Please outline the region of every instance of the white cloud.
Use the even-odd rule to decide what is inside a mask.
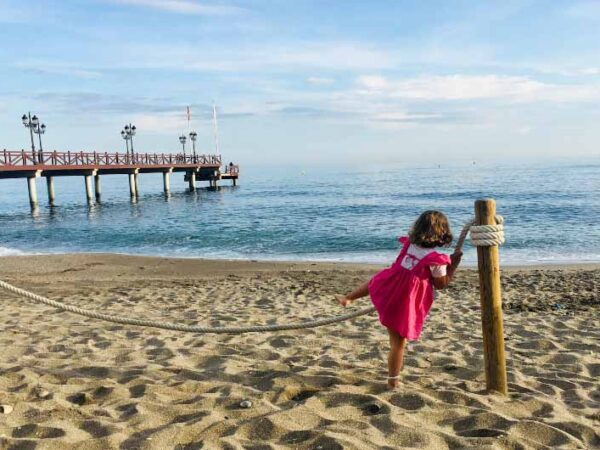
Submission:
[[[22,70],[43,74],[72,76],[79,78],[91,79],[92,78],[97,78],[101,76],[100,72],[94,70],[84,69],[79,67],[75,64],[69,63],[54,62],[41,60],[27,60],[23,61],[19,61],[13,65]]]
[[[331,85],[335,83],[335,80],[331,78],[318,77],[314,76],[309,76],[306,80],[308,84],[320,86],[324,86]]]
[[[208,45],[192,44],[184,42],[158,43],[132,43],[126,42],[110,48],[110,54],[104,49],[101,56],[94,55],[94,60],[88,63],[94,67],[100,67],[104,70],[135,69],[149,69],[200,72],[212,71],[233,73],[262,72],[291,72],[304,69],[310,73],[316,70],[329,71],[354,71],[394,69],[399,63],[397,56],[386,50],[359,43],[330,41],[332,42],[295,42],[282,45],[277,43],[254,46],[245,44],[229,47],[217,42]]]
[[[385,69],[394,67],[399,62],[391,52],[364,44],[349,42],[328,42],[323,43],[295,43],[292,48],[275,48],[274,50],[272,62],[284,65],[310,67],[326,67],[339,70],[360,69],[367,67]]]
[[[580,73],[584,75],[600,75],[600,67],[588,67],[590,68],[581,69]]]
[[[159,134],[168,133],[180,133],[186,130],[187,122],[183,115],[184,114],[138,114],[132,119],[138,129],[150,130],[151,132]]]
[[[526,77],[497,75],[458,75],[443,76],[422,76],[398,80],[392,80],[379,76],[360,76],[357,81],[359,95],[375,97],[379,96],[394,99],[441,101],[497,99],[516,101],[597,101],[600,97],[600,84],[551,84]]]
[[[135,123],[138,129],[144,129],[156,134],[161,134],[186,133],[188,124],[184,106],[179,109],[169,111],[150,113],[138,113],[133,116],[132,122]],[[259,114],[267,112],[264,105],[245,102],[240,102],[238,104],[224,108],[217,106],[218,114],[221,120],[227,120],[233,117],[253,116]],[[212,130],[212,106],[204,105],[192,106],[192,117],[191,122],[193,129],[203,128]]]
[[[214,16],[229,15],[241,13],[242,9],[238,7],[228,5],[210,4],[206,4],[191,0],[112,0],[114,3],[151,8],[168,12],[182,14]]]
[[[434,113],[411,113],[404,111],[397,111],[393,112],[387,112],[375,114],[372,116],[374,120],[380,121],[393,122],[416,122],[432,120],[438,119],[442,119],[444,117],[440,114]]]
[[[358,80],[359,84],[363,86],[367,89],[377,91],[381,91],[386,89],[390,86],[388,82],[383,76],[361,76]]]

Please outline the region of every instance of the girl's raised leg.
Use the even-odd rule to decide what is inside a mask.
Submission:
[[[390,351],[388,357],[388,387],[392,389],[396,388],[398,384],[398,377],[403,367],[404,350],[406,341],[406,339],[394,331],[389,329],[388,329],[390,344]]]
[[[345,296],[338,299],[338,302],[343,306],[347,306],[355,300],[369,295],[369,282],[367,281]]]

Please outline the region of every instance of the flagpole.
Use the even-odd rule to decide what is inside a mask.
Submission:
[[[216,105],[217,104],[213,103],[213,119],[214,131],[215,145],[216,155],[220,155],[219,143],[218,138],[218,131],[217,118]]]
[[[191,110],[190,106],[187,106],[187,115],[188,135],[189,137],[190,129],[191,111]]]

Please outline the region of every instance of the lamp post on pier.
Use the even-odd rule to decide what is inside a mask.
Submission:
[[[124,126],[124,128],[121,132],[121,136],[122,136],[126,143],[126,149],[128,157],[129,155],[129,147],[132,147],[131,148],[131,158],[133,159],[134,152],[133,143],[133,136],[135,136],[136,132],[136,127],[130,123],[130,124]],[[129,142],[131,142],[131,145],[129,146]]]
[[[46,127],[44,123],[37,125],[33,131],[35,133],[38,135],[39,143],[39,160],[42,165],[44,161],[43,156],[43,151],[41,135],[45,133],[46,129]]]
[[[195,143],[197,139],[197,133],[194,131],[193,131],[189,133],[190,140],[192,141],[193,151],[192,150],[194,164],[196,161],[196,152]]]
[[[185,163],[185,151],[186,137],[185,135],[181,135],[179,138],[179,140],[182,145],[183,153],[183,157]]]
[[[35,114],[32,118],[30,111],[29,113],[22,116],[22,122],[25,127],[29,129],[30,133],[32,153],[34,160],[34,164],[37,164],[37,160],[35,150],[35,146],[33,134],[34,130],[37,126],[39,124],[39,120]]]
[[[121,134],[122,138],[125,140],[126,148],[126,152],[127,158],[129,155],[129,142],[130,136],[123,130],[122,129]]]

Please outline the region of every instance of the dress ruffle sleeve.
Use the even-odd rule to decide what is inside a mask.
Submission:
[[[427,266],[438,265],[448,265],[452,262],[450,256],[445,254],[436,252],[433,252],[428,255],[422,260],[422,264]]]

